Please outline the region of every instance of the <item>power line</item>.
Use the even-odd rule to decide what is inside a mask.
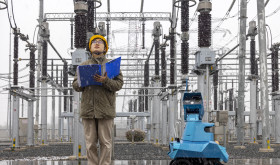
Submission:
[[[265,3],[265,8],[266,6],[270,0],[267,0]],[[257,17],[257,15],[255,15],[255,17],[250,21],[254,21]]]
[[[1,78],[0,79],[0,80],[4,81],[9,82],[8,80]]]
[[[0,88],[2,88],[8,86],[10,84],[5,84],[7,85],[0,86]]]
[[[192,18],[191,17],[191,21],[189,27],[190,28],[195,19],[197,15],[197,11],[196,10]]]
[[[280,10],[280,5],[277,9],[270,14],[265,17],[269,17],[275,14]]]
[[[12,13],[13,18],[15,26],[16,29],[17,27],[14,16],[13,5],[13,0],[11,0]]]
[[[10,18],[9,11],[9,6],[7,1],[5,0],[5,2],[7,6],[7,11],[8,19],[10,24],[10,28],[15,29],[12,25]]]
[[[212,32],[212,33],[216,33],[215,32],[226,19],[228,19],[229,14],[234,5],[236,1],[237,0],[233,0],[228,10],[225,15],[221,20],[220,22]]]
[[[229,42],[224,46],[222,48],[225,48],[228,45],[238,37],[238,34],[237,35],[233,37],[233,39],[230,40]],[[265,4],[265,8],[269,1],[271,0],[267,0]],[[257,15],[251,21],[254,21],[256,19]],[[280,6],[279,6],[279,9],[277,8],[275,11],[277,10],[277,11],[280,10]],[[247,3],[249,3],[251,1],[249,0]],[[278,9],[278,10],[277,10]],[[237,14],[236,14],[237,15]]]

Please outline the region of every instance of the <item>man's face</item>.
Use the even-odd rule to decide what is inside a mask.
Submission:
[[[96,39],[92,41],[91,48],[91,52],[96,53],[103,53],[105,48],[104,41],[100,39]]]

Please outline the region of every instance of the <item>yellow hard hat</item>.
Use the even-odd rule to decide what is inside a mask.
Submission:
[[[89,51],[91,49],[91,45],[93,40],[96,39],[100,39],[104,41],[105,42],[106,50],[105,55],[107,53],[108,49],[108,44],[106,39],[101,35],[94,35],[90,38],[89,43]]]

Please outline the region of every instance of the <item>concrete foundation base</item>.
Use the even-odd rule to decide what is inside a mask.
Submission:
[[[274,149],[272,148],[269,149],[265,148],[261,148],[260,147],[259,152],[274,152]]]
[[[272,146],[280,146],[280,143],[271,143],[273,144],[269,144]]]
[[[10,148],[6,148],[1,151],[5,152],[16,151],[22,151],[26,150],[26,147],[21,147],[23,148],[13,148],[15,149]]]
[[[246,149],[246,147],[244,146],[234,146],[234,149]]]
[[[156,147],[160,147],[160,144],[158,143],[153,143],[152,145]]]
[[[47,144],[51,145],[66,145],[73,144],[73,142],[51,142]]]
[[[29,148],[34,148],[35,145],[27,145],[24,147]]]
[[[75,156],[69,156],[68,158],[69,160],[87,160],[87,157],[85,156],[79,156],[79,158],[77,159],[77,157]]]
[[[169,151],[169,147],[162,147],[162,150],[167,151]]]
[[[228,141],[229,144],[234,144],[238,142],[235,141]]]

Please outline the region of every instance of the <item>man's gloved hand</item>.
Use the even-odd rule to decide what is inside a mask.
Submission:
[[[107,77],[107,73],[106,71],[104,76],[101,76],[97,74],[96,73],[93,77],[96,82],[100,82],[103,83]]]

